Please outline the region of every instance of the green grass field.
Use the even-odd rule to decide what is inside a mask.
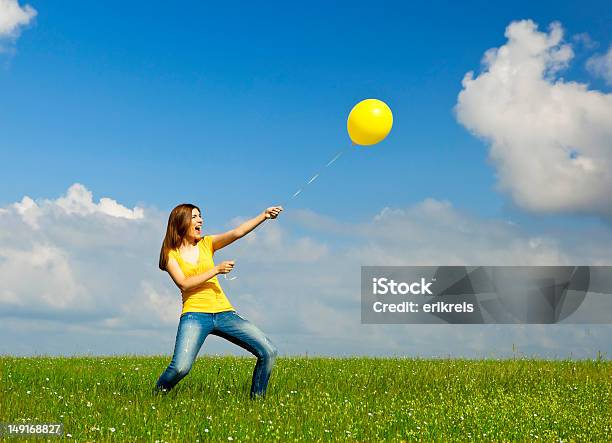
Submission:
[[[319,440],[375,441],[386,440],[487,440],[606,441],[612,440],[612,361],[583,361],[500,360],[329,358],[279,357],[271,377],[267,399],[253,402],[248,395],[255,358],[202,356],[197,360],[189,374],[166,396],[153,396],[151,392],[157,378],[169,363],[170,357],[138,357],[18,358],[3,356],[0,360],[0,423],[63,422],[64,436],[81,441],[214,441],[273,440],[286,441]]]

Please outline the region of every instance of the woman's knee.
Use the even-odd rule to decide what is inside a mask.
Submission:
[[[266,360],[270,361],[274,361],[278,355],[278,350],[275,345],[271,343],[267,338],[266,340],[266,346],[264,346],[260,356]]]
[[[278,349],[273,345],[272,344],[272,348],[270,352],[272,357],[272,358],[276,359],[276,358],[278,355]]]

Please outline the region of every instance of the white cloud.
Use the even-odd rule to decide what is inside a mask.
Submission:
[[[483,72],[476,76],[472,71],[465,74],[455,111],[459,122],[489,144],[489,157],[496,169],[499,189],[509,194],[518,206],[537,213],[565,212],[595,214],[607,216],[612,215],[612,201],[609,197],[609,191],[612,187],[612,145],[612,95],[588,89],[587,85],[562,79],[558,75],[571,61],[573,54],[571,46],[563,43],[563,31],[560,24],[554,22],[547,32],[540,32],[532,20],[524,20],[509,24],[504,35],[509,39],[503,46],[486,51],[483,58]]]
[[[150,286],[149,282],[136,279],[132,281],[126,278],[131,270],[142,280],[156,264],[154,259],[149,262],[138,262],[133,259],[142,256],[142,249],[155,255],[155,246],[143,244],[138,238],[158,234],[160,220],[146,219],[143,207],[130,209],[109,198],[102,198],[98,204],[93,201],[92,193],[79,183],[71,186],[64,195],[56,199],[33,199],[26,195],[19,201],[0,210],[0,279],[3,283],[0,292],[0,315],[34,316],[61,320],[82,318],[86,322],[125,314],[121,321],[138,320],[136,305],[127,303],[138,299],[143,305],[152,306],[153,317],[146,320],[153,323],[167,320],[159,306],[162,295]],[[121,308],[125,306],[135,307],[132,313]],[[153,209],[148,214],[156,214]]]
[[[541,355],[563,355],[564,346],[559,337],[574,345],[578,340],[572,334],[582,335],[583,326],[577,326],[574,331],[555,332],[535,338],[525,331],[543,329],[537,326],[503,326],[362,325],[360,321],[360,265],[568,265],[578,263],[606,265],[612,262],[612,255],[606,246],[612,241],[612,234],[604,228],[590,232],[566,232],[553,235],[542,232],[531,232],[520,225],[503,220],[479,218],[459,211],[449,202],[428,199],[409,208],[384,208],[370,220],[362,222],[346,222],[317,214],[312,211],[297,211],[286,214],[291,223],[312,230],[311,236],[327,246],[327,254],[310,263],[284,263],[283,258],[291,254],[289,243],[281,241],[267,254],[257,254],[265,243],[261,235],[218,252],[218,259],[237,258],[239,280],[225,285],[234,304],[278,340],[283,352],[321,352],[344,355],[357,354],[388,355],[396,353],[418,355],[509,355],[513,343]],[[583,350],[585,354],[602,345],[601,341]],[[294,237],[285,231],[285,241]]]
[[[109,327],[129,327],[129,324],[124,324],[123,320],[130,319],[130,324],[134,325],[135,321],[142,326],[155,327],[171,325],[175,325],[180,314],[180,296],[165,285],[154,284],[152,281],[140,281],[140,290],[136,292],[123,303],[119,305],[120,313],[115,318],[107,319]]]
[[[21,216],[24,222],[34,229],[39,229],[38,221],[42,214],[42,212],[36,202],[28,196],[24,196],[21,202],[17,202],[13,204],[13,206]]]
[[[283,354],[374,355],[453,355],[474,356],[511,354],[512,342],[539,355],[562,354],[564,348],[585,353],[598,350],[609,351],[610,330],[601,329],[597,342],[584,337],[583,326],[567,326],[562,331],[536,327],[537,335],[529,334],[530,326],[362,325],[360,314],[360,265],[495,264],[611,264],[612,233],[606,229],[563,233],[529,232],[522,227],[503,220],[483,219],[458,210],[449,202],[429,199],[406,208],[383,208],[366,221],[344,221],[310,211],[290,211],[215,254],[215,260],[236,259],[236,281],[219,280],[235,308],[269,335]],[[33,352],[172,353],[181,305],[180,293],[167,274],[158,270],[157,261],[168,213],[144,207],[140,218],[114,216],[92,203],[91,192],[81,185],[73,185],[64,197],[48,200],[22,199],[19,204],[8,205],[0,211],[0,333],[3,337],[0,352],[27,354]],[[213,337],[206,341],[202,353],[222,352],[248,354],[229,342]],[[22,218],[36,208],[40,229],[34,229]],[[229,225],[236,225],[248,217],[234,218]]]
[[[20,6],[17,0],[0,0],[0,38],[10,39],[14,39],[18,37],[21,28],[29,24],[36,15],[37,14],[36,10],[29,5]]]
[[[19,249],[0,246],[0,280],[2,284],[0,291],[0,305],[6,308],[33,309],[37,311],[44,310],[51,312],[59,310],[68,311],[79,311],[85,308],[91,308],[93,301],[83,286],[75,278],[69,258],[63,249],[44,243],[36,243],[26,249]]]
[[[252,232],[244,239],[246,243],[254,247],[245,249],[241,253],[241,259],[253,259],[258,260],[264,256],[266,262],[317,262],[329,253],[327,245],[318,243],[309,237],[304,237],[296,239],[291,238],[286,231],[285,232],[279,224],[267,224],[255,232]],[[239,217],[231,220],[231,225],[236,226],[245,221],[245,218]]]
[[[580,33],[572,36],[572,40],[576,43],[577,46],[581,46],[588,50],[596,48],[598,45],[598,43],[592,40],[592,39],[588,33]]]
[[[612,44],[609,48],[605,54],[597,55],[592,56],[587,62],[586,67],[593,75],[598,76],[604,79],[608,85],[612,85]]]
[[[56,205],[61,208],[69,214],[85,215],[92,214],[97,212],[115,217],[131,219],[138,219],[143,218],[143,209],[138,207],[131,210],[119,204],[115,200],[108,198],[101,198],[98,204],[94,203],[91,191],[87,190],[83,185],[76,183],[69,188],[66,196],[59,198],[55,201]]]
[[[144,214],[143,208],[137,207],[130,209],[118,204],[115,200],[108,198],[101,198],[99,203],[94,203],[92,193],[81,184],[75,183],[68,190],[66,195],[54,200],[45,199],[37,203],[28,196],[23,197],[22,201],[12,205],[25,223],[34,229],[40,229],[40,225],[39,221],[43,214],[59,210],[69,215],[85,216],[97,213],[106,215],[117,218],[121,218],[134,220],[143,218]]]

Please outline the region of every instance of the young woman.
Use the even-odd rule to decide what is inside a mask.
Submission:
[[[222,234],[202,236],[203,219],[199,208],[191,204],[181,204],[173,209],[169,217],[166,233],[160,253],[159,268],[167,272],[181,291],[183,304],[172,361],[158,379],[154,392],[168,392],[183,378],[188,374],[205,339],[210,334],[220,336],[245,349],[257,357],[257,363],[254,369],[250,394],[252,399],[265,397],[268,382],[277,354],[277,350],[270,340],[260,329],[238,314],[227,298],[219,283],[217,275],[230,273],[235,261],[225,261],[218,265],[213,264],[213,253],[243,237],[267,219],[275,219],[284,208],[277,206],[268,208],[257,216],[243,223],[238,227]]]

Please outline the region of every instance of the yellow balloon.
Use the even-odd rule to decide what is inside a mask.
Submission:
[[[391,110],[384,102],[376,99],[366,99],[355,105],[348,116],[347,125],[347,129],[350,137],[354,144],[366,146],[373,145],[383,140],[389,133],[392,127],[393,122],[393,118]]]

